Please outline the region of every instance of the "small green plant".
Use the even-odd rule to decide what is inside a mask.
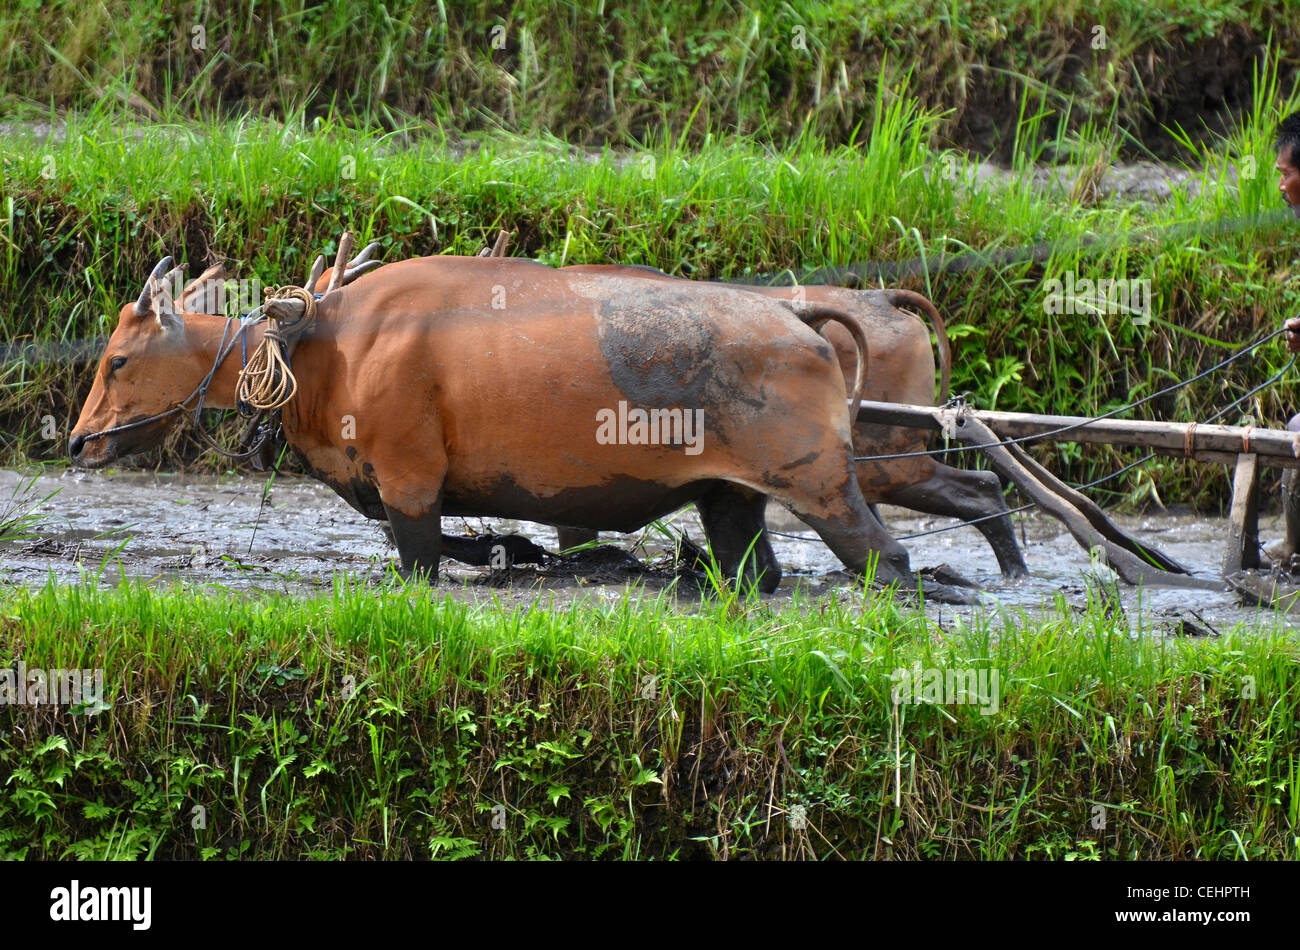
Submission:
[[[62,490],[57,488],[42,497],[36,497],[36,484],[38,475],[33,475],[25,483],[19,479],[7,498],[0,497],[0,541],[15,541],[37,537],[43,524],[48,520],[49,516],[41,514],[39,510]]]

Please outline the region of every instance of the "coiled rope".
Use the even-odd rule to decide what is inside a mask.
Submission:
[[[267,328],[262,339],[239,374],[237,393],[239,401],[257,410],[277,410],[291,400],[297,392],[298,384],[290,365],[289,358],[295,343],[310,327],[315,318],[317,309],[316,298],[310,290],[296,286],[283,286],[267,289],[265,296],[267,300],[296,298],[304,303],[303,315],[289,324],[269,312],[265,313]]]

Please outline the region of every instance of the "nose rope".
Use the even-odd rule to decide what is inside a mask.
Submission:
[[[267,289],[266,300],[296,298],[304,303],[303,315],[288,325],[268,311],[265,315],[268,325],[262,340],[240,372],[237,387],[238,400],[256,410],[276,410],[289,402],[297,392],[298,385],[289,363],[289,356],[294,344],[310,327],[316,315],[316,298],[310,290],[295,285]]]
[[[186,398],[175,403],[168,409],[141,419],[94,432],[81,437],[83,444],[96,439],[141,427],[185,411],[189,403],[197,396],[199,400],[198,408],[201,409],[208,388],[217,371],[233,348],[236,339],[232,337],[228,346],[226,341],[233,318],[229,318],[226,323],[218,350],[218,354],[211,369],[197,387]]]

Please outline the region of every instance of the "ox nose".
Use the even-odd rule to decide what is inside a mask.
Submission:
[[[86,440],[83,436],[77,436],[75,435],[70,438],[69,445],[69,453],[71,458],[74,462],[78,459],[85,444]]]

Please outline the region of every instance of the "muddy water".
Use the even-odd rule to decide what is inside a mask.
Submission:
[[[375,583],[391,570],[396,553],[377,524],[361,517],[318,482],[295,478],[277,479],[263,502],[264,478],[52,471],[37,478],[27,497],[33,502],[58,492],[34,510],[41,520],[28,530],[35,537],[0,543],[0,583],[39,585],[52,575],[60,582],[118,583],[121,577],[233,589],[308,593],[330,587],[337,571]],[[1072,605],[1085,605],[1092,572],[1088,556],[1053,519],[1033,513],[1016,516],[1032,578],[1012,583],[1002,580],[990,549],[974,529],[965,528],[907,541],[914,569],[945,564],[984,588],[986,605],[1038,611],[1061,595]],[[620,599],[633,582],[661,591],[672,578],[666,571],[639,578],[611,573],[518,567],[509,576],[444,560],[444,586],[456,596],[481,601],[527,602],[538,596],[558,604],[585,599]],[[1121,601],[1134,622],[1139,614],[1155,628],[1186,621],[1221,630],[1238,622],[1272,622],[1273,612],[1241,606],[1235,594],[1164,589],[1133,590],[1120,587]],[[1205,576],[1215,577],[1227,528],[1223,520],[1196,516],[1116,517],[1120,527]],[[797,588],[814,596],[843,590],[854,582],[822,543],[777,536],[772,541],[786,574],[773,600],[788,601]],[[495,519],[446,519],[443,529],[453,533],[524,532],[549,550],[556,550],[556,534],[550,528]],[[652,529],[633,536],[609,535],[650,563],[666,563],[671,541]],[[881,513],[896,537],[954,523],[886,506]],[[0,515],[32,476],[0,470]],[[779,507],[769,510],[769,526],[774,530],[812,537],[812,532]],[[695,515],[686,511],[671,522],[699,543],[704,539]],[[1261,536],[1268,542],[1280,534],[1279,518],[1261,518]]]

